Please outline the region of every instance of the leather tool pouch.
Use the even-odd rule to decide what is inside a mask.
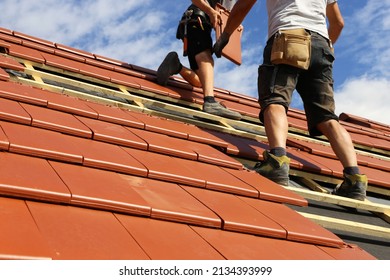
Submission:
[[[302,69],[307,70],[309,66],[310,62],[311,54],[311,35],[304,29],[295,29],[291,30],[285,30],[279,31],[275,34],[271,54],[271,63],[276,64],[285,64],[293,66]]]

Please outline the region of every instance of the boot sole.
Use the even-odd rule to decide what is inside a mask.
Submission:
[[[170,76],[171,76],[170,71],[171,70],[169,66],[170,61],[171,61],[176,58],[177,55],[176,54],[172,52],[167,55],[159,67],[157,71],[157,83],[160,85],[165,86],[167,83]]]

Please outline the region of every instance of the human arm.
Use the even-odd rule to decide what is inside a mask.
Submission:
[[[202,10],[203,11],[209,16],[211,23],[211,25],[213,26],[214,30],[220,22],[221,20],[221,16],[214,8],[210,6],[207,0],[192,0],[192,3]]]
[[[232,33],[237,29],[244,19],[253,6],[257,0],[238,0],[236,4],[233,7],[231,11],[225,27],[220,37],[214,45],[213,50],[217,57],[221,57],[222,50],[227,44]]]
[[[328,28],[329,39],[331,40],[333,44],[336,42],[339,37],[344,26],[344,20],[342,16],[337,2],[335,2],[328,5],[327,4],[326,15],[327,16],[329,25]]]

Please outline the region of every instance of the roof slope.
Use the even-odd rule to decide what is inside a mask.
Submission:
[[[216,95],[227,106],[245,115],[242,121],[225,120],[201,112],[202,97],[200,89],[193,88],[177,77],[172,79],[166,88],[155,84],[153,71],[16,32],[0,28],[0,224],[0,258],[5,259],[374,259],[375,257],[356,245],[348,244],[335,234],[302,215],[290,206],[304,208],[309,204],[305,198],[268,180],[247,168],[252,161],[262,159],[262,151],[267,148],[263,130],[257,121],[258,105],[254,98],[216,88]],[[292,176],[311,174],[326,182],[341,180],[341,169],[329,146],[322,140],[307,142],[303,114],[294,110],[289,113],[291,129],[297,135],[289,138],[289,152],[292,159]],[[352,122],[350,128],[360,136],[353,139],[365,149],[375,149],[377,156],[362,154],[359,159],[370,179],[371,190],[381,194],[388,192],[390,187],[388,156],[390,149],[389,127],[375,123],[369,127],[361,127]]]

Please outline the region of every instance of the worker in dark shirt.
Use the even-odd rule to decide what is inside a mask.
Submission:
[[[166,85],[170,76],[175,74],[179,74],[188,82],[192,85],[203,89],[204,98],[203,111],[211,114],[233,119],[241,119],[241,114],[235,111],[231,111],[215,100],[214,95],[214,60],[212,56],[212,39],[211,35],[213,27],[215,29],[221,21],[221,15],[215,9],[217,2],[227,8],[232,7],[235,1],[233,0],[192,0],[192,4],[188,8],[181,19],[177,33],[177,38],[183,40],[184,46],[184,55],[188,57],[190,69],[182,65],[176,52],[169,52],[157,70],[157,82],[161,85]]]

